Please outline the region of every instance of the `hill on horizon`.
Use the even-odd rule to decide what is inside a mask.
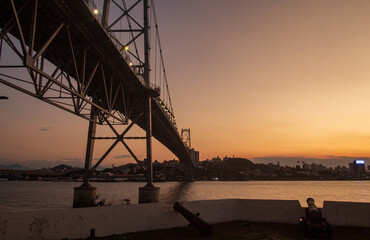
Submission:
[[[251,161],[245,158],[229,158],[224,160],[224,163],[234,168],[243,169],[248,169],[253,167],[254,165],[255,164]]]
[[[26,167],[20,164],[11,164],[9,165],[0,165],[1,170],[2,169],[17,170],[30,170],[33,168]]]

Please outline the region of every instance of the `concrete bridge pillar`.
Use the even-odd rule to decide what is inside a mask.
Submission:
[[[145,100],[146,102],[146,107],[145,111],[146,115],[146,148],[147,152],[146,165],[146,171],[147,183],[145,187],[139,188],[139,203],[144,203],[159,202],[160,188],[156,187],[152,184],[153,180],[152,155],[152,105],[151,107],[152,98],[149,90]],[[144,80],[146,87],[150,88],[150,52],[149,29],[149,0],[143,0],[143,4],[144,30],[144,53],[145,57],[144,66]]]
[[[91,207],[96,206],[96,189],[98,188],[91,186],[89,183],[85,184],[85,183],[78,187],[75,187],[74,190],[73,208],[87,207]]]
[[[146,203],[159,202],[160,192],[160,187],[150,186],[147,185],[147,186],[139,188],[139,203]]]
[[[97,115],[95,107],[92,106],[91,109],[90,119],[88,133],[87,146],[85,159],[84,178],[84,183],[79,187],[74,188],[74,193],[73,206],[74,208],[83,207],[89,207],[96,206],[96,187],[94,187],[89,184],[89,180],[92,160],[93,155],[94,143],[95,139]]]
[[[195,177],[194,167],[190,165],[184,165],[184,174],[183,181],[191,182],[194,181]]]

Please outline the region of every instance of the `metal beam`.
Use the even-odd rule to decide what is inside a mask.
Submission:
[[[102,17],[101,21],[102,19],[102,24],[105,29],[108,25],[109,14],[110,4],[110,0],[104,0],[103,11]]]
[[[91,109],[89,127],[88,131],[88,135],[86,151],[85,159],[84,178],[84,184],[87,185],[89,179],[89,175],[91,168],[93,154],[94,146],[95,139],[94,139],[96,132],[96,122],[97,114],[96,110],[92,105]]]
[[[114,30],[109,30],[109,32],[141,32],[144,30],[140,29],[112,29]]]
[[[60,31],[64,26],[65,25],[63,21],[54,32],[44,44],[41,49],[33,58],[33,62],[34,62],[39,58],[41,54],[43,54],[46,49],[51,43],[55,38]]]
[[[153,178],[152,167],[152,109],[151,104],[152,100],[148,91],[145,97],[146,113],[146,146],[147,156],[146,160],[147,178],[147,187],[152,187]],[[147,88],[150,86],[150,62],[149,64],[150,58],[150,54],[149,31],[149,4],[148,0],[143,0],[144,20],[144,54],[145,58],[144,67],[144,82]]]
[[[19,19],[18,14],[16,10],[15,3],[14,5],[14,0],[11,0],[11,3],[15,20],[16,20],[16,23],[21,40],[21,46],[25,57],[27,54],[26,45],[24,37],[23,32]]]
[[[129,12],[139,4],[142,0],[139,0],[134,3],[129,9],[125,10],[123,9],[113,0],[113,2],[124,12],[106,29],[110,29],[125,16],[128,15]]]
[[[1,78],[0,79],[0,83],[2,83],[17,90],[34,97],[36,98],[40,97],[39,96],[27,90],[9,82]],[[67,108],[57,104],[56,103],[45,98],[40,99],[61,109],[71,113],[73,114],[77,114],[76,113]],[[89,120],[89,118],[80,115],[80,117],[85,118],[83,119]]]
[[[34,3],[33,19],[32,24],[32,28],[30,40],[29,55],[31,56],[33,55],[34,45],[35,36],[36,28],[37,16],[38,0],[35,0]]]
[[[125,142],[126,141],[121,140],[123,141],[120,141],[125,147],[131,155],[142,169],[145,170],[148,174],[148,169],[143,166],[140,162],[136,156],[133,152]]]
[[[4,26],[1,30],[1,33],[5,34],[3,35],[1,35],[0,38],[1,40],[3,37],[3,36],[9,32],[14,26],[14,18],[11,18]],[[31,0],[28,0],[24,1],[23,5],[19,8],[17,12],[18,14],[19,15],[22,11],[28,4]]]
[[[119,141],[116,137],[116,140],[104,154],[99,160],[92,168],[92,170],[96,169],[100,164],[108,155],[114,148],[117,144]],[[93,138],[96,139],[100,139],[98,138]]]

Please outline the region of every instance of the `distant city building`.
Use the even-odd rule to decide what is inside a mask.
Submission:
[[[352,161],[350,164],[349,162],[349,172],[351,173],[355,173],[355,165]]]
[[[198,166],[199,164],[199,151],[195,151],[195,149],[193,148],[189,150],[191,159],[194,165],[194,166]]]
[[[320,164],[313,163],[310,165],[310,169],[314,171],[322,171],[327,169],[328,168]]]
[[[302,169],[305,170],[309,170],[310,169],[310,165],[306,163],[303,163],[302,165]]]
[[[218,155],[216,158],[212,158],[210,161],[210,162],[217,163],[221,163],[221,159]]]
[[[350,173],[354,173],[354,174],[358,173],[362,174],[360,173],[366,173],[365,165],[365,161],[363,160],[356,160],[351,163],[349,163],[349,169]]]

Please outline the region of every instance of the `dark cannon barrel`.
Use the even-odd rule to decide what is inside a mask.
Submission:
[[[300,218],[300,224],[304,233],[305,237],[313,237],[323,235],[324,237],[331,238],[331,227],[329,223],[322,215],[322,213],[320,209],[315,205],[315,202],[313,198],[308,198],[306,201],[308,205],[308,206],[305,210],[305,217]]]
[[[308,198],[306,201],[308,205],[308,208],[306,210],[306,217],[312,221],[313,220],[321,221],[322,215],[321,211],[319,210],[315,204],[315,202],[313,198]]]
[[[200,218],[199,216],[194,214],[181,205],[180,203],[176,202],[173,207],[175,211],[179,212],[179,213],[187,219],[191,225],[192,225],[200,231],[203,236],[209,236],[211,235],[213,231],[213,227]]]

